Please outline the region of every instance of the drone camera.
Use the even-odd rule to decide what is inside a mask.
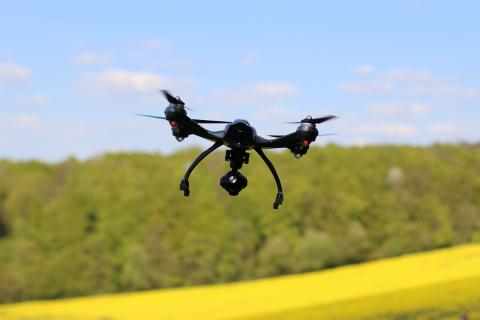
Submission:
[[[231,195],[233,196],[238,195],[240,191],[244,189],[247,185],[247,178],[237,171],[229,171],[228,173],[221,177],[220,181],[220,185]]]

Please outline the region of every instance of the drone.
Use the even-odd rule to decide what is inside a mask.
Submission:
[[[213,145],[201,153],[189,167],[180,183],[180,189],[186,197],[190,195],[189,178],[196,166],[207,156],[222,145],[227,146],[225,161],[229,161],[231,170],[221,177],[220,184],[231,196],[235,196],[247,186],[247,178],[239,172],[243,164],[249,164],[249,154],[247,150],[253,149],[264,161],[274,178],[277,188],[277,194],[272,208],[277,209],[284,199],[282,184],[274,166],[264,153],[263,149],[288,148],[297,159],[306,154],[310,145],[319,135],[316,125],[337,117],[332,115],[316,118],[309,116],[300,121],[288,123],[300,124],[294,133],[283,135],[270,135],[271,139],[267,139],[257,135],[255,128],[249,124],[248,120],[239,119],[232,121],[227,121],[196,119],[188,117],[185,104],[179,96],[175,97],[166,90],[161,91],[169,103],[164,112],[165,116],[160,116],[141,114],[137,115],[169,121],[173,135],[179,143],[190,135],[195,135],[213,142]],[[211,131],[205,128],[200,124],[226,124],[225,129],[218,131]],[[332,134],[319,134],[323,136]]]

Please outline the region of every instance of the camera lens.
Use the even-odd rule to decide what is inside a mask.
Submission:
[[[234,196],[239,194],[239,192],[247,186],[247,178],[245,177],[239,172],[238,172],[231,171],[226,174],[220,179],[220,184],[230,195]]]

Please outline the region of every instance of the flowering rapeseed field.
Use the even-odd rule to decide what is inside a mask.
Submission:
[[[213,319],[260,319],[264,320],[314,319],[457,319],[467,313],[470,319],[480,318],[480,245],[465,245],[457,247],[387,259],[312,273],[228,284],[80,298],[54,301],[30,302],[0,306],[0,320],[51,320],[68,319],[103,320],[190,319],[202,320]]]

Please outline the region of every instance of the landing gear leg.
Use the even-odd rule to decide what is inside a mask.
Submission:
[[[275,168],[271,162],[260,147],[255,147],[254,150],[256,151],[266,164],[270,170],[275,180],[277,187],[277,195],[275,200],[273,204],[273,209],[278,209],[278,205],[282,204],[284,198],[283,193],[281,182],[275,169]]]
[[[180,183],[180,190],[184,191],[184,196],[189,196],[190,192],[189,187],[189,182],[188,180],[190,175],[197,165],[208,155],[219,147],[224,144],[220,142],[217,142],[214,144],[209,148],[201,153],[190,166],[187,170],[183,178]]]

